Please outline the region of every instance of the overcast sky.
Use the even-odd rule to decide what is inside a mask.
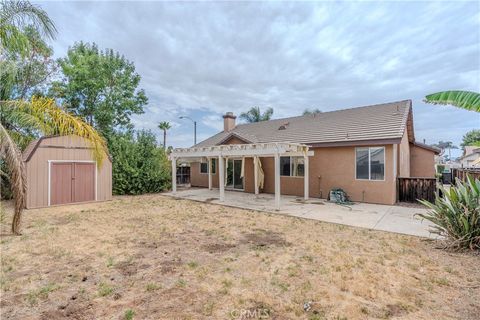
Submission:
[[[317,2],[290,3],[282,2],[227,2],[192,3],[182,2],[99,2],[38,2],[57,24],[59,35],[52,43],[57,57],[64,56],[69,47],[77,41],[94,42],[101,48],[111,48],[118,51],[135,64],[137,71],[142,77],[141,85],[150,99],[144,115],[134,117],[135,127],[151,129],[161,136],[156,124],[160,121],[169,121],[174,125],[168,136],[168,144],[176,147],[193,145],[193,124],[177,118],[182,115],[198,120],[198,141],[202,140],[222,129],[224,123],[221,117],[227,110],[238,114],[253,106],[274,107],[274,118],[298,115],[306,108],[318,108],[323,111],[408,99],[413,99],[416,140],[431,143],[445,140],[460,144],[463,133],[480,126],[480,114],[449,107],[439,107],[422,103],[423,96],[433,92],[451,89],[480,91],[480,1],[468,2],[367,2]]]

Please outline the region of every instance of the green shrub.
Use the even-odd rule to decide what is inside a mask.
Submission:
[[[171,167],[165,151],[157,145],[155,136],[152,132],[142,130],[135,134],[131,133],[118,133],[108,138],[109,150],[112,157],[112,166],[113,194],[139,194],[160,192],[171,188]]]
[[[442,196],[437,195],[434,204],[424,200],[418,200],[431,209],[425,214],[418,215],[430,221],[435,225],[432,232],[443,237],[447,240],[447,246],[453,248],[461,248],[480,249],[480,180],[467,176],[467,181],[463,182],[457,179],[455,186],[451,186],[449,190],[441,187],[441,192]]]

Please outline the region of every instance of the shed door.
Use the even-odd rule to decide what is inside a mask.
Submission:
[[[95,201],[95,164],[91,163],[74,163],[73,197],[73,202]]]
[[[94,201],[95,199],[95,163],[79,163],[69,162],[67,163],[51,163],[51,196],[50,204],[53,205],[64,204],[77,202]]]

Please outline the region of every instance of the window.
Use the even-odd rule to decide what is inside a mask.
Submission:
[[[361,148],[356,148],[356,179],[375,180],[384,180],[385,172],[384,174],[385,164],[385,147],[363,147]]]
[[[216,174],[216,166],[217,160],[216,158],[212,158],[211,161],[211,170],[212,174]]]
[[[200,173],[204,174],[208,173],[208,163],[206,162],[201,162],[200,165]]]
[[[208,162],[201,162],[200,165],[200,173],[205,174],[209,173],[208,172]],[[212,158],[211,161],[211,170],[212,174],[216,174],[216,166],[217,160],[216,158]]]
[[[304,158],[302,157],[280,157],[280,175],[283,176],[299,176],[303,177],[304,175]]]

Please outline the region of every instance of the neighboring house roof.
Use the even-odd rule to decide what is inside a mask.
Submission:
[[[197,144],[196,147],[203,147],[223,144],[232,137],[236,137],[248,143],[289,142],[302,143],[314,146],[347,145],[376,141],[386,143],[399,143],[407,127],[410,141],[414,142],[413,125],[413,119],[411,109],[411,99],[396,102],[366,106],[302,116],[264,121],[255,123],[239,124],[232,130],[228,132],[223,131]]]
[[[24,162],[28,162],[31,158],[35,152],[36,150],[40,145],[43,140],[51,138],[57,137],[60,135],[52,135],[48,136],[44,136],[34,140],[30,142],[22,153],[22,159]],[[107,152],[107,156],[110,161],[112,161],[112,156],[108,153]]]
[[[435,154],[439,154],[441,153],[441,149],[436,147],[432,146],[422,143],[416,141],[412,143],[414,144],[414,145],[421,148],[434,152]]]

